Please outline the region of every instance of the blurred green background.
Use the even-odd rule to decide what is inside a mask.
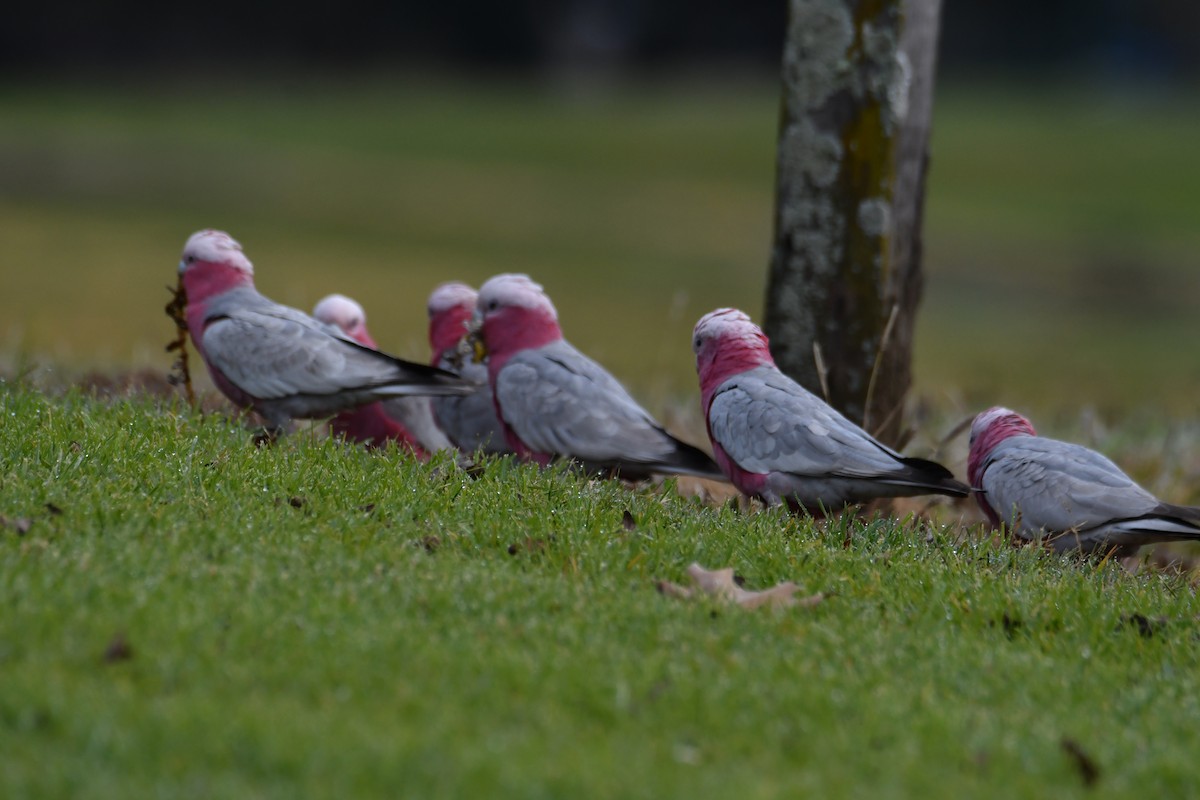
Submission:
[[[70,371],[167,365],[171,325],[162,312],[182,244],[196,228],[223,227],[243,242],[264,294],[307,310],[325,293],[339,291],[361,299],[382,346],[412,358],[424,359],[424,300],[437,282],[458,278],[475,284],[500,271],[525,271],[543,283],[559,307],[566,335],[657,405],[695,391],[688,333],[699,315],[724,304],[760,314],[771,231],[778,88],[769,74],[657,76],[583,91],[533,79],[437,78],[387,73],[294,81],[260,80],[229,85],[175,81],[10,83],[0,90],[0,237],[5,251],[0,352],[9,371],[21,359]],[[916,351],[917,393],[965,411],[998,401],[1017,407],[1126,409],[1147,406],[1190,415],[1200,394],[1200,199],[1200,95],[1183,87],[1157,92],[1103,90],[1078,82],[1037,86],[943,76],[937,95],[925,235],[927,280]]]

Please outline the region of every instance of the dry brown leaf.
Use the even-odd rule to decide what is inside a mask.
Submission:
[[[694,562],[686,570],[696,588],[688,588],[666,581],[660,581],[657,586],[660,592],[669,596],[685,599],[706,595],[737,604],[745,608],[757,608],[763,606],[780,608],[796,606],[811,607],[825,600],[825,595],[820,593],[807,597],[796,598],[799,587],[793,582],[785,582],[761,591],[746,590],[737,584],[732,568],[708,570]]]
[[[31,528],[33,523],[32,519],[25,517],[20,517],[10,518],[0,513],[0,528],[8,528],[12,530],[19,536],[24,536]]]

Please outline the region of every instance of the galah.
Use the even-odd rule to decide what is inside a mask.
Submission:
[[[487,454],[504,454],[511,453],[498,417],[488,381],[487,365],[465,356],[462,346],[476,305],[477,291],[462,282],[447,282],[435,288],[428,299],[429,337],[433,365],[455,372],[478,388],[470,394],[459,397],[439,397],[431,399],[435,421],[450,441],[462,452],[471,454],[481,451]]]
[[[979,505],[994,526],[1002,524],[1022,539],[1047,542],[1056,551],[1100,552],[1115,549],[1119,555],[1131,554],[1142,544],[1179,540],[1200,540],[1200,508],[1175,505],[1163,502],[1136,483],[1108,458],[1083,446],[1038,436],[1029,420],[1006,408],[996,406],[976,416],[971,428],[968,475]]]
[[[491,278],[481,287],[477,301],[473,335],[486,351],[495,405],[509,445],[520,457],[544,465],[558,458],[574,460],[588,471],[636,480],[654,473],[685,474],[721,479],[720,469],[700,450],[673,437],[640,406],[611,374],[564,340],[554,305],[537,283],[523,275],[504,274]]]
[[[362,442],[369,447],[381,447],[392,441],[420,458],[428,458],[429,453],[441,449],[448,449],[453,446],[434,422],[430,397],[396,397],[383,402],[377,401],[342,412],[329,421],[331,432],[350,441]],[[366,314],[361,305],[353,299],[341,294],[331,294],[318,302],[313,311],[313,317],[323,323],[334,326],[343,333],[366,347],[378,349],[366,326]]]
[[[320,418],[376,400],[395,396],[466,393],[471,388],[452,373],[424,365],[404,361],[360,344],[298,310],[275,303],[258,293],[254,286],[252,265],[237,242],[225,232],[204,229],[188,238],[178,267],[186,298],[186,321],[194,346],[205,361],[216,386],[238,406],[259,412],[272,432],[283,430],[292,418]]]
[[[936,462],[904,456],[883,444],[778,369],[769,350],[768,339],[743,311],[725,307],[704,315],[694,328],[693,343],[701,393],[701,404],[716,459],[731,482],[743,492],[770,505],[786,504],[794,511],[822,514],[876,498],[936,494],[965,497],[969,487],[954,479],[950,471]]]

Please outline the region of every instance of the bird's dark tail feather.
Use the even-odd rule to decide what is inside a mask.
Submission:
[[[412,395],[463,395],[472,393],[476,387],[463,379],[455,373],[435,366],[405,360],[382,351],[373,349],[352,340],[346,340],[351,344],[385,361],[398,370],[398,374],[374,387],[380,389],[391,387],[396,391],[385,393],[397,396]]]
[[[967,497],[970,493],[970,487],[954,478],[950,470],[938,463],[930,460],[912,457],[904,457],[903,462],[908,469],[908,474],[901,476],[905,480],[913,484],[925,487],[932,491],[954,497]]]
[[[1158,509],[1160,513],[1165,513],[1170,516],[1174,516],[1187,521],[1196,523],[1200,526],[1200,507],[1184,506],[1165,503],[1162,503]]]
[[[728,481],[728,479],[712,458],[698,448],[679,440],[675,439],[676,446],[674,452],[669,459],[665,459],[662,471],[674,474],[684,474],[719,481]]]
[[[1196,528],[1194,536],[1200,539],[1200,507],[1183,506],[1166,503],[1161,503],[1152,511],[1152,516],[1163,518],[1169,521]]]

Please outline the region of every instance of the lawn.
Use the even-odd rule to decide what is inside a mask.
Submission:
[[[424,466],[392,452],[370,453],[303,432],[263,450],[224,415],[201,416],[147,400],[104,402],[72,394],[57,398],[8,381],[0,387],[0,441],[9,457],[0,478],[0,597],[6,612],[0,619],[0,794],[6,797],[255,796],[789,797],[802,796],[1162,796],[1183,794],[1198,778],[1193,731],[1200,705],[1192,676],[1200,664],[1200,622],[1188,576],[1059,558],[956,528],[959,508],[941,508],[934,521],[837,519],[827,522],[704,504],[666,487],[635,489],[496,461],[472,478],[443,460]],[[814,608],[757,611],[662,596],[657,579],[680,581],[691,562],[735,566],[752,588],[790,579],[829,597]]]
[[[628,383],[652,411],[697,442],[702,438],[688,334],[699,315],[722,304],[760,311],[769,242],[777,98],[771,81],[669,81],[582,97],[524,84],[378,80],[244,85],[234,91],[164,84],[0,87],[0,239],[5,243],[0,342],[0,797],[589,796],[926,797],[1182,795],[1200,780],[1194,749],[1200,638],[1195,572],[1067,559],[995,541],[968,504],[935,506],[926,517],[813,520],[697,498],[689,484],[632,488],[498,461],[469,476],[443,458],[429,464],[338,445],[310,428],[262,450],[219,401],[203,416],[163,397],[99,399],[68,389],[85,372],[169,367],[163,346],[174,332],[162,310],[184,239],[201,226],[225,227],[244,243],[265,294],[305,309],[332,290],[359,297],[387,350],[424,357],[424,297],[437,282],[523,270],[543,282],[559,307],[567,336]],[[925,234],[927,285],[917,341],[913,455],[927,455],[961,417],[999,401],[1029,413],[1042,431],[1100,448],[1166,500],[1200,505],[1200,316],[1200,203],[1200,108],[1192,95],[1101,95],[1069,85],[1028,91],[947,81],[938,97]],[[690,562],[734,567],[754,589],[789,580],[828,598],[814,607],[752,611],[660,595],[657,580],[683,582]],[[966,444],[961,436],[939,455],[962,476]]]

